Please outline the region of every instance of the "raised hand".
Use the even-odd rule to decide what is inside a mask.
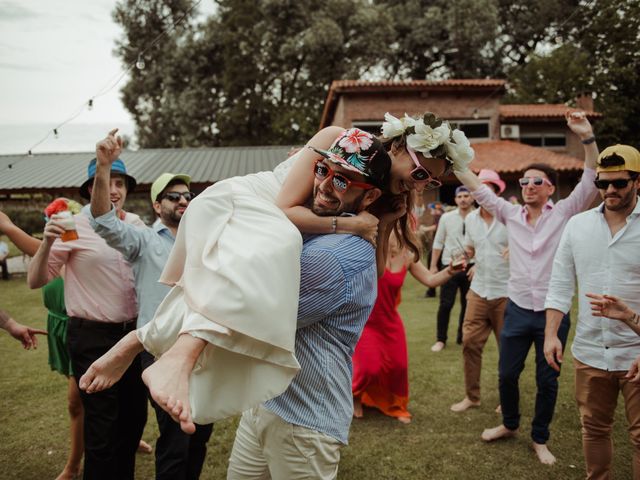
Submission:
[[[110,131],[106,138],[100,141],[96,145],[96,156],[97,164],[111,167],[110,166],[115,160],[119,158],[123,145],[123,141],[121,137],[117,135],[118,130],[117,128]]]
[[[586,296],[591,299],[590,303],[593,316],[604,317],[627,322],[635,314],[619,297],[607,295],[602,295],[590,293],[586,293]]]
[[[567,126],[577,135],[583,140],[593,136],[593,129],[585,113],[581,111],[568,111],[564,114],[567,120]]]

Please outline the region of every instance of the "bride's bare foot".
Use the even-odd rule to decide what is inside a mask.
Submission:
[[[400,416],[402,417],[397,417],[397,420],[402,423],[405,424],[410,424],[412,420],[412,418],[408,416]]]
[[[359,397],[354,397],[353,402],[353,414],[354,418],[358,418],[359,419],[363,418],[363,409],[361,401]]]
[[[519,430],[511,430],[503,425],[498,426],[490,429],[485,429],[482,434],[481,437],[485,442],[489,442],[504,438],[508,438],[516,436]]]
[[[89,393],[93,393],[107,389],[114,385],[122,376],[129,366],[137,354],[143,351],[143,347],[138,339],[135,331],[130,332],[117,343],[106,353],[93,363],[85,373],[79,380],[79,388]]]
[[[556,458],[549,450],[546,444],[539,444],[533,441],[532,445],[533,449],[537,456],[540,462],[547,465],[551,465],[556,462]]]
[[[185,433],[190,434],[195,433],[195,425],[191,417],[189,395],[189,380],[196,361],[206,345],[205,341],[187,334],[181,334],[173,346],[154,363],[143,372],[142,379],[149,389],[151,395],[155,402],[178,422]]]

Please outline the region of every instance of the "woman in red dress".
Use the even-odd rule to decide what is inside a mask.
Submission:
[[[455,273],[464,268],[464,261],[455,267],[451,266],[433,275],[420,261],[414,261],[413,256],[400,246],[393,235],[389,242],[389,251],[384,275],[378,279],[378,294],[376,302],[355,350],[353,358],[353,375],[354,417],[363,418],[363,405],[377,408],[386,415],[397,418],[401,423],[411,423],[411,414],[407,411],[408,399],[408,361],[406,339],[403,322],[397,310],[400,300],[400,293],[407,271],[425,286],[435,287],[444,283]]]

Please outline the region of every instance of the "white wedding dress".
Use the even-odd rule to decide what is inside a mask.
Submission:
[[[240,413],[285,391],[300,367],[294,356],[294,347],[299,291],[301,234],[274,203],[283,182],[298,154],[281,163],[274,171],[226,179],[211,186],[193,200],[182,218],[174,246],[160,281],[174,286],[157,310],[154,319],[138,331],[138,337],[147,351],[158,357],[174,344],[179,334],[187,332],[208,342],[193,371],[190,382],[190,401],[192,416],[196,423],[205,424]]]

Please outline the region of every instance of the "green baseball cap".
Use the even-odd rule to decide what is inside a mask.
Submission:
[[[191,180],[190,176],[183,174],[163,173],[154,181],[151,187],[151,198],[152,202],[158,201],[158,196],[165,190],[168,184],[174,180],[179,180],[185,183],[189,188]]]

